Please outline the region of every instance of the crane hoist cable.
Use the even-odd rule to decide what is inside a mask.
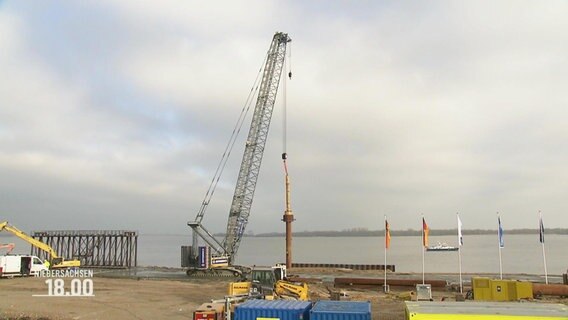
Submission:
[[[291,56],[292,50],[292,45],[290,42],[288,53],[288,60],[287,58],[289,65],[288,74],[290,81],[292,77],[292,70],[291,72],[292,66],[292,59],[291,61],[292,55]]]
[[[220,161],[217,167],[214,175],[208,188],[197,215],[196,220],[202,220],[208,205],[213,196],[221,176],[241,130],[244,122],[252,104],[253,104],[253,97],[255,97],[259,88],[261,76],[265,62],[268,57],[266,54],[255,80],[235,125],[229,140],[225,148]]]
[[[287,164],[287,98],[286,83],[288,79],[284,78],[283,89],[284,93],[283,96],[283,149],[282,158],[285,175],[285,210],[282,219],[285,223],[286,233],[286,267],[291,269],[292,263],[292,223],[294,220],[294,216],[291,207],[291,200],[290,179]],[[291,68],[291,49],[288,52],[288,59],[285,60],[285,67],[288,66],[288,76],[290,80],[292,75]]]
[[[283,135],[283,142],[282,146],[283,148],[282,155],[282,159],[285,160],[287,152],[287,85],[286,87],[287,80],[285,77],[283,80],[283,88],[282,86],[283,92],[283,115],[282,119],[283,119],[282,125]],[[292,77],[291,64],[291,43],[288,48],[288,57],[284,60],[285,65],[285,69],[289,72],[287,73],[290,81]]]
[[[291,65],[291,44],[290,44],[287,52],[289,56],[284,60],[285,67],[288,71],[288,79],[284,78],[283,81],[283,108],[282,106],[283,112],[283,121],[282,125],[283,135],[283,143],[282,147],[283,147],[282,155],[283,165],[286,177],[288,177],[287,156],[287,96],[287,81],[291,80],[292,76]]]

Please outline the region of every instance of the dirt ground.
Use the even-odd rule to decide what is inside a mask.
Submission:
[[[0,279],[0,319],[57,319],[191,319],[193,310],[202,303],[214,298],[222,298],[226,291],[225,283],[217,281],[191,281],[114,279],[99,278],[95,277],[93,281],[94,297],[38,297],[32,295],[47,294],[48,290],[43,278],[26,278]]]
[[[142,280],[93,277],[94,297],[50,297],[33,295],[48,295],[48,286],[43,278],[27,278],[0,279],[0,319],[66,320],[71,319],[109,319],[192,319],[192,312],[200,305],[214,299],[221,299],[227,292],[228,280],[211,279],[175,280]],[[397,300],[381,298],[379,292],[368,292],[362,291],[348,291],[349,300],[372,301],[373,319],[384,319],[393,320],[404,319],[404,307],[402,302]],[[330,299],[325,286],[321,284],[309,284],[313,299]],[[65,280],[65,289],[69,290],[71,278]]]
[[[228,279],[190,279],[185,278],[171,279],[151,279],[112,278],[94,276],[93,280],[94,297],[50,297],[33,295],[47,295],[48,289],[45,278],[24,278],[0,279],[0,320],[13,319],[45,320],[96,319],[192,319],[192,312],[200,305],[214,299],[221,299],[226,294],[229,281]],[[376,320],[405,320],[403,296],[410,292],[408,288],[391,289],[391,294],[385,294],[376,289],[340,289],[348,296],[344,299],[355,301],[371,301],[372,318]],[[329,292],[326,287],[333,287],[328,283],[309,283],[311,300],[329,300]],[[444,292],[433,292],[434,300],[453,299],[456,293]],[[69,291],[71,278],[65,278],[64,288]],[[335,276],[346,276],[336,269]]]

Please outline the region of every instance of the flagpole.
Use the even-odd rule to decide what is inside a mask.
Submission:
[[[387,283],[387,245],[386,245],[388,240],[387,239],[388,235],[387,233],[388,231],[386,227],[387,222],[387,218],[385,214],[384,218],[385,220],[385,237],[384,256],[384,291],[386,291]]]
[[[424,286],[425,282],[425,252],[424,233],[424,217],[422,214],[422,219],[423,224],[422,229],[422,283]]]
[[[463,289],[462,272],[461,251],[462,241],[461,236],[462,238],[461,231],[461,222],[459,218],[459,213],[457,213],[458,227],[458,251],[459,271],[459,277],[460,289],[460,293],[463,293]]]
[[[459,275],[460,289],[460,293],[463,293],[463,289],[462,272],[461,254],[461,245],[458,249],[459,271]]]
[[[547,269],[546,259],[545,250],[545,246],[543,242],[542,244],[542,248],[544,264],[545,276],[545,283],[548,284]]]
[[[503,279],[502,274],[502,259],[501,248],[499,245],[499,255],[500,271],[500,277],[501,281]]]
[[[543,257],[545,276],[545,283],[548,284],[547,268],[545,251],[544,234],[544,229],[542,221],[542,214],[540,210],[539,211],[539,229],[541,240]]]
[[[503,235],[502,235],[500,230],[501,226],[500,221],[500,216],[498,211],[497,214],[499,223],[498,230],[498,239],[499,257],[499,263],[500,273],[500,277],[501,281],[503,279],[502,274],[502,257],[501,248],[502,250],[501,243],[501,239]]]

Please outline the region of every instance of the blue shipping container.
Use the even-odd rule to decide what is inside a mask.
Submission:
[[[309,312],[312,306],[311,302],[307,301],[283,300],[249,300],[237,306],[235,312],[235,320],[255,320],[258,318],[276,318],[282,320],[309,320]]]
[[[371,307],[370,302],[342,301],[318,301],[311,310],[310,315],[310,320],[371,320]]]

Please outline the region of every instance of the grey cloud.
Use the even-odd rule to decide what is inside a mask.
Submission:
[[[336,2],[324,8],[303,2],[216,5],[167,2],[154,5],[128,1],[83,4],[51,3],[58,11],[11,2],[0,5],[0,34],[6,47],[0,54],[2,108],[0,112],[0,187],[5,200],[0,205],[7,218],[23,228],[104,228],[116,226],[161,232],[187,232],[185,221],[193,219],[275,30],[291,33],[293,80],[288,83],[289,149],[297,230],[340,229],[363,226],[378,230],[386,213],[394,229],[419,228],[419,215],[424,212],[432,228],[453,228],[455,212],[460,211],[466,228],[493,228],[495,210],[510,216],[507,227],[533,227],[537,210],[543,210],[548,225],[566,227],[564,196],[566,164],[565,94],[566,73],[566,5],[558,1],[520,6],[507,3],[380,3],[348,4]],[[281,105],[279,100],[274,117],[249,227],[256,232],[282,230],[283,182],[281,162]],[[205,221],[212,231],[223,231],[242,152],[242,142],[238,143]],[[246,135],[248,119],[240,139]]]

